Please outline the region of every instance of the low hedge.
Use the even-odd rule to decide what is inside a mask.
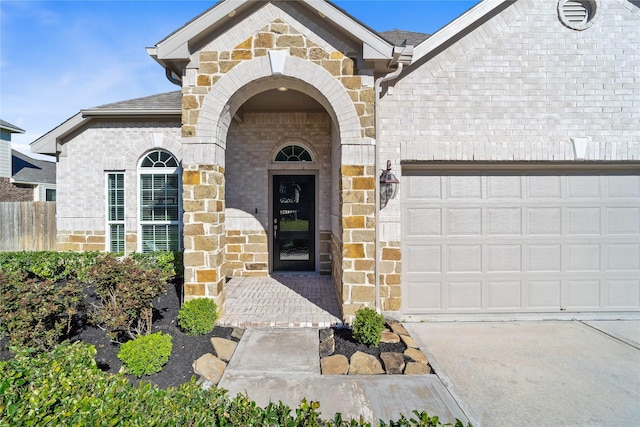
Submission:
[[[94,359],[95,347],[78,342],[73,344],[64,343],[55,347],[48,353],[33,354],[28,351],[21,351],[13,359],[0,363],[0,426],[27,425],[72,426],[108,426],[117,425],[140,426],[170,426],[179,425],[202,426],[284,426],[288,427],[305,426],[371,426],[362,420],[343,420],[339,413],[331,420],[321,420],[318,412],[319,403],[304,401],[293,411],[281,402],[271,403],[263,409],[245,395],[230,397],[226,390],[214,387],[205,391],[193,380],[179,387],[163,390],[144,382],[137,386],[132,385],[122,374],[112,375],[99,370]],[[379,426],[442,426],[437,417],[431,417],[425,412],[415,412],[415,419],[402,417],[399,421],[380,422]],[[464,427],[459,421],[454,425]]]

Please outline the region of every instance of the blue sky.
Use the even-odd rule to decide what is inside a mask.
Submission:
[[[14,148],[29,153],[28,144],[83,109],[117,101],[176,90],[177,87],[168,82],[161,67],[146,54],[145,47],[152,46],[196,16],[215,4],[215,0],[160,1],[156,0],[60,1],[0,0],[0,118],[26,130],[24,135],[13,134]],[[399,29],[428,33],[433,33],[475,5],[479,1],[457,0],[379,0],[337,0],[336,4],[376,31]]]

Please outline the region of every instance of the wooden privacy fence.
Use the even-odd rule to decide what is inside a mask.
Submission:
[[[55,250],[56,236],[56,202],[0,202],[0,251],[28,251]]]

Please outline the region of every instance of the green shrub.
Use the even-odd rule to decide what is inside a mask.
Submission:
[[[217,317],[217,305],[212,299],[204,298],[199,298],[185,302],[179,311],[178,316],[178,325],[184,330],[187,335],[199,335],[211,332],[214,328]]]
[[[66,252],[44,251],[34,251],[32,252],[0,252],[0,269],[4,271],[9,276],[16,274],[24,274],[31,278],[56,281],[76,279],[83,281],[89,268],[96,263],[98,259],[105,256],[98,252]]]
[[[110,338],[118,343],[124,335],[134,339],[139,335],[145,335],[151,333],[152,313],[152,300],[165,290],[165,282],[160,271],[156,269],[145,269],[137,264],[132,258],[118,259],[109,253],[88,271],[87,279],[96,287],[96,292],[100,299],[100,303],[96,305],[96,309],[91,314],[91,318],[94,323],[106,329]]]
[[[149,375],[161,371],[163,366],[167,363],[172,350],[172,337],[158,332],[153,334],[138,337],[121,345],[118,357],[123,363],[126,372],[139,377],[143,375]]]
[[[12,346],[19,348],[32,348],[42,351],[47,351],[70,335],[72,317],[82,309],[82,288],[74,281],[64,281],[57,284],[51,280],[38,280],[34,278],[28,278],[24,272],[14,271],[7,275],[0,269],[0,333],[8,337]]]
[[[319,404],[304,400],[294,412],[282,402],[270,403],[263,409],[241,393],[232,399],[226,390],[215,387],[206,390],[196,383],[195,378],[177,388],[172,387],[163,390],[144,382],[136,387],[120,374],[112,375],[101,371],[96,367],[94,346],[79,343],[58,345],[48,353],[35,354],[23,351],[7,362],[0,362],[0,425],[15,426],[31,425],[66,426],[146,425],[151,426],[254,426],[363,427],[371,425],[360,420],[344,421],[339,413],[331,419],[324,421],[319,419]],[[416,417],[407,419],[403,415],[398,421],[386,423],[380,421],[379,425],[393,427],[439,427],[443,425],[436,417],[431,417],[425,412],[414,411]],[[463,427],[462,423],[457,421],[455,427]]]
[[[170,281],[176,278],[180,279],[183,278],[183,259],[182,252],[160,251],[144,253],[133,253],[129,256],[135,260],[137,264],[146,269],[159,269],[162,273],[163,281]]]
[[[353,330],[353,336],[359,343],[366,344],[371,344],[378,346],[381,338],[381,334],[384,329],[385,323],[384,317],[371,308],[366,307],[358,310],[355,314],[355,318],[352,326]]]

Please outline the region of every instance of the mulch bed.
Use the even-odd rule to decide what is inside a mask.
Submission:
[[[380,343],[378,347],[371,345],[367,345],[359,343],[353,338],[352,330],[349,328],[334,328],[335,351],[332,354],[340,354],[346,356],[349,360],[353,354],[358,351],[372,355],[376,357],[382,363],[379,355],[383,352],[394,352],[403,353],[407,348],[403,342],[395,343]]]
[[[194,361],[206,353],[215,354],[209,338],[214,337],[220,337],[238,341],[238,339],[230,337],[234,328],[216,327],[212,333],[199,336],[189,336],[183,333],[177,325],[177,318],[179,306],[179,285],[167,284],[166,293],[158,297],[153,304],[154,310],[153,331],[171,335],[173,346],[171,356],[161,372],[148,376],[144,376],[139,379],[133,376],[128,376],[133,384],[137,384],[141,381],[149,382],[163,388],[180,385],[189,381],[194,374],[192,365]],[[71,341],[79,340],[95,346],[97,352],[95,358],[100,369],[107,372],[117,373],[123,365],[117,356],[119,349],[118,345],[110,341],[105,332],[99,328],[79,322],[76,328],[79,332],[72,337]],[[7,349],[6,339],[0,339],[0,360],[7,360],[12,357],[12,353]]]

